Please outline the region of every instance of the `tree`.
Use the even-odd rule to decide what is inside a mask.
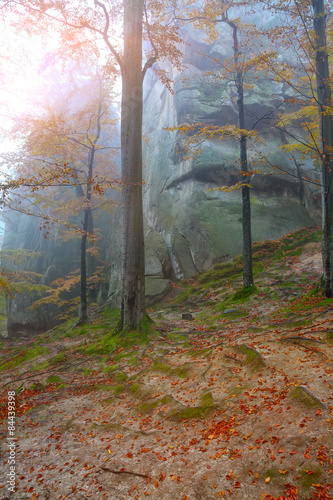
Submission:
[[[252,252],[251,217],[250,189],[246,179],[242,184],[242,217],[243,239],[243,281],[244,289],[253,285]],[[242,132],[246,129],[245,123],[244,100],[243,72],[239,60],[240,55],[237,24],[227,19],[227,14],[224,14],[223,18],[226,23],[231,27],[233,35],[233,44],[235,71],[235,82],[238,96],[237,101],[239,128]],[[240,147],[240,163],[242,175],[247,177],[249,172],[247,157],[247,133],[241,132],[239,141]]]
[[[332,151],[333,141],[332,104],[330,73],[328,58],[328,48],[326,38],[326,16],[324,0],[312,0],[314,33],[315,32],[314,40],[315,60],[317,91],[317,101],[319,113],[321,148],[321,171],[322,193],[322,202],[323,218],[322,222],[323,230],[323,246],[324,290],[326,297],[332,297],[333,293],[333,149]]]
[[[47,21],[61,30],[65,51],[72,49],[81,56],[88,40],[83,38],[83,32],[90,35],[90,43],[94,43],[97,51],[97,46],[91,35],[101,36],[109,52],[109,67],[113,71],[117,65],[120,69],[122,81],[121,120],[121,156],[123,184],[122,210],[123,214],[122,269],[122,282],[121,329],[134,329],[139,326],[145,314],[143,213],[142,212],[142,152],[141,148],[142,110],[142,87],[145,73],[159,58],[170,57],[178,64],[181,54],[175,44],[182,42],[178,36],[176,27],[170,22],[173,12],[167,13],[164,5],[156,0],[126,0],[109,2],[107,7],[105,3],[95,0],[95,10],[85,5],[73,6],[70,1],[57,2],[52,0],[37,0],[32,3],[26,0],[9,0],[4,7],[15,9],[21,20],[20,28],[26,29],[28,20],[34,19],[34,24],[40,29],[47,29]],[[123,14],[124,37],[123,42],[123,51],[114,41],[114,34],[117,38],[117,19]],[[144,38],[149,45],[146,61],[143,65],[142,44]],[[158,69],[159,74],[164,83],[169,83],[166,72]],[[170,0],[171,7],[176,0]],[[25,15],[21,14],[23,6]]]
[[[279,44],[293,47],[296,56],[294,60],[277,64],[271,69],[277,80],[284,82],[289,87],[293,94],[289,101],[298,109],[294,112],[280,117],[279,126],[288,125],[285,129],[295,142],[286,148],[290,150],[298,149],[303,156],[309,152],[314,162],[320,162],[322,211],[322,250],[324,277],[324,292],[327,297],[332,297],[333,293],[333,198],[332,155],[333,137],[331,83],[330,78],[329,55],[330,48],[327,42],[327,14],[324,0],[313,0],[305,2],[295,2],[282,1],[277,4],[269,4],[267,7],[276,11],[283,15],[281,24],[271,30],[270,36],[273,42],[276,38]],[[304,128],[303,134],[296,135],[295,129],[300,125]],[[307,136],[304,138],[304,130]]]
[[[79,71],[76,65],[68,64],[65,75],[55,77],[57,68],[53,66],[51,70],[52,78],[51,85],[44,97],[46,103],[43,114],[39,108],[40,117],[28,116],[24,119],[20,118],[16,126],[16,136],[22,146],[10,155],[4,155],[4,160],[8,165],[11,161],[16,175],[12,190],[11,201],[5,199],[5,205],[13,209],[20,209],[23,213],[42,216],[43,224],[65,225],[70,231],[66,238],[78,236],[81,238],[80,256],[80,323],[87,322],[87,280],[91,281],[93,274],[96,237],[94,233],[93,212],[100,205],[111,204],[103,197],[105,189],[115,186],[116,168],[112,161],[111,151],[118,151],[118,147],[111,144],[115,142],[117,119],[112,117],[111,90],[110,83],[99,73],[86,72],[84,79],[80,67],[81,77],[75,78]],[[50,290],[46,296],[38,301],[38,305],[58,300],[61,289],[59,282],[56,291]],[[21,201],[23,195],[39,210],[29,211],[26,205],[22,206]],[[81,228],[69,221],[74,216],[78,217],[80,212],[83,213]],[[68,290],[69,284],[76,285],[76,280],[71,277],[64,281],[63,287]],[[14,201],[15,193],[19,200],[19,205]]]

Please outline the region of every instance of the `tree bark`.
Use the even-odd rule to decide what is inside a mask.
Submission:
[[[142,192],[142,118],[143,96],[142,47],[142,32],[144,0],[124,0],[124,50],[122,64],[121,142],[121,158],[123,183],[122,194],[122,217],[123,221],[122,248],[122,282],[121,329],[137,329],[145,313],[145,283],[144,260],[144,242]]]
[[[332,108],[332,100],[330,84],[330,77],[326,36],[326,17],[324,0],[312,0],[312,6],[314,14],[315,48],[316,64],[317,98],[319,111],[321,148],[321,173],[322,195],[322,226],[323,232],[322,249],[324,276],[324,292],[327,297],[332,297],[333,281],[333,257],[332,253],[333,247],[333,182],[332,169],[333,165],[332,148],[333,142],[332,133],[333,129],[332,124],[332,116],[324,109],[328,107]]]
[[[100,89],[100,95],[96,122],[96,132],[95,136],[91,142],[91,145],[88,156],[88,163],[87,182],[84,213],[84,217],[82,225],[83,232],[81,240],[80,276],[80,306],[79,323],[84,323],[88,321],[87,306],[87,245],[88,233],[92,234],[93,228],[93,220],[91,208],[92,184],[94,165],[96,149],[96,145],[100,137],[101,129],[101,114],[102,104],[101,87]]]
[[[253,276],[252,255],[251,215],[250,194],[250,189],[248,185],[248,180],[247,176],[248,172],[247,151],[247,139],[245,134],[241,134],[240,141],[240,162],[243,181],[242,184],[242,221],[243,243],[243,286],[246,288],[254,284]],[[240,130],[245,130],[244,96],[243,83],[243,74],[239,66],[239,48],[236,24],[231,21],[225,20],[229,24],[233,31],[234,53],[234,58],[236,70],[236,78],[235,80],[237,92],[238,121]]]

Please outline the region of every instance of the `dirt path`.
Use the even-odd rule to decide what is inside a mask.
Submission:
[[[306,247],[301,258],[291,259],[284,268],[280,284],[281,267],[257,277],[262,291],[234,308],[220,305],[219,290],[212,292],[210,304],[206,298],[189,309],[170,301],[151,313],[156,321],[156,334],[151,342],[129,348],[120,347],[109,356],[83,356],[78,348],[93,339],[83,337],[49,339],[43,345],[48,349],[32,361],[28,360],[15,370],[1,371],[1,403],[6,402],[7,394],[21,386],[19,394],[16,396],[15,463],[16,494],[10,495],[7,486],[9,464],[8,421],[5,419],[1,428],[2,441],[0,499],[329,499],[333,472],[332,308],[307,292],[321,271],[317,245]],[[66,358],[39,370],[51,354],[66,353]],[[193,315],[194,320],[182,320],[183,307]]]

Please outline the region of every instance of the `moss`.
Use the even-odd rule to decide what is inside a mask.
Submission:
[[[246,357],[246,362],[250,364],[253,370],[254,369],[259,369],[263,368],[264,365],[265,367],[265,363],[262,357],[259,352],[257,352],[253,349],[249,348],[247,345],[243,344],[243,345],[238,346],[238,348]]]
[[[295,387],[290,393],[290,397],[294,400],[298,402],[303,406],[310,409],[315,408],[321,407],[321,404],[315,398],[310,395],[300,387]]]
[[[183,365],[179,367],[178,367],[172,371],[172,374],[175,374],[177,377],[182,378],[183,378],[187,377],[190,370],[190,367],[187,365]]]
[[[178,341],[187,341],[188,339],[187,335],[185,335],[180,333],[174,332],[170,332],[172,333],[167,334],[167,338],[171,340]]]
[[[151,368],[151,371],[154,372],[169,373],[167,374],[171,373],[172,369],[172,368],[169,364],[161,362],[154,362],[154,363]]]
[[[205,349],[192,351],[188,351],[185,355],[191,357],[209,357],[210,353],[211,353],[211,349],[209,348]]]
[[[115,387],[119,387],[118,386],[102,384],[103,385],[100,385],[96,386],[96,390],[103,391],[113,391],[113,392],[115,391]]]
[[[0,364],[0,370],[12,369],[26,362],[36,358],[36,357],[45,355],[48,353],[48,349],[38,344],[34,344],[26,348],[21,351],[21,352]]]
[[[272,483],[282,482],[285,481],[286,476],[281,474],[276,468],[271,468],[264,472],[264,475],[263,475],[265,479],[269,477],[270,478]],[[286,474],[290,474],[288,470]]]
[[[115,395],[120,394],[125,388],[124,384],[120,384],[114,388],[113,391]]]
[[[63,352],[64,353],[60,353],[52,358],[51,357],[50,363],[53,364],[60,364],[66,362],[68,358],[67,359],[67,354]]]
[[[136,351],[131,351],[133,352],[122,352],[114,356],[114,360],[119,361],[121,361],[123,359],[129,359],[135,356],[136,355]]]
[[[235,292],[226,302],[236,303],[241,302],[246,302],[253,295],[258,293],[259,292],[257,288],[253,285],[246,288],[241,289]]]
[[[130,391],[134,394],[138,394],[140,391],[141,384],[137,383],[135,383],[130,387]]]
[[[329,331],[331,332],[327,332],[326,335],[327,339],[329,342],[333,342],[333,331]]]
[[[4,346],[2,342],[0,342],[0,350],[4,349]]]
[[[46,361],[42,362],[32,366],[32,369],[35,371],[39,371],[44,369],[48,367],[49,365],[49,361]]]
[[[126,374],[126,373],[123,372],[119,370],[119,372],[118,370],[115,377],[117,382],[123,382],[127,380],[128,378]]]
[[[240,274],[241,270],[240,269],[240,262],[235,262],[229,263],[231,262],[223,263],[219,263],[213,266],[212,269],[198,276],[198,281],[202,284],[219,281],[225,278],[236,277]]]
[[[117,370],[118,366],[118,364],[113,364],[115,365],[108,366],[102,369],[103,373],[110,373],[116,370]]]
[[[301,477],[301,482],[302,486],[305,490],[309,490],[313,484],[319,483],[320,479],[321,474],[322,476],[322,471],[320,468],[313,464],[307,464],[307,468],[300,471]],[[306,471],[311,471],[311,474],[310,474]]]
[[[46,379],[46,383],[49,384],[55,384],[62,383],[63,381],[60,377],[52,375],[50,376]]]
[[[149,386],[139,382],[136,382],[129,387],[129,390],[134,396],[142,399],[144,397],[147,399],[153,394],[149,387]]]
[[[111,353],[118,345],[119,341],[120,334],[116,334],[112,332],[107,335],[101,337],[98,341],[93,343],[88,347],[82,345],[82,349],[86,355],[99,355],[101,354],[105,356]]]
[[[206,392],[200,395],[200,404],[199,406],[183,408],[175,408],[169,412],[168,416],[173,417],[179,419],[200,419],[204,418],[207,414],[214,406],[214,402],[213,397],[211,392]]]
[[[172,396],[167,395],[157,399],[150,401],[145,401],[141,403],[137,406],[137,411],[138,411],[143,414],[145,414],[160,406],[173,404],[174,402],[174,398],[173,400]]]

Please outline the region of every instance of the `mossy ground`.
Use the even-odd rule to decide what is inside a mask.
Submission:
[[[312,241],[314,253],[319,231],[306,229],[277,241],[254,245],[254,265],[255,287],[242,291],[241,257],[230,263],[219,263],[206,273],[176,287],[170,297],[148,311],[154,321],[135,332],[116,332],[119,310],[94,311],[90,323],[81,327],[71,321],[35,339],[17,343],[4,339],[0,355],[2,389],[0,403],[0,414],[4,417],[3,436],[6,436],[6,407],[8,390],[16,390],[16,395],[21,474],[18,479],[19,498],[45,495],[45,484],[54,498],[69,496],[69,483],[76,498],[143,497],[148,496],[155,499],[194,498],[244,500],[288,498],[297,487],[299,499],[313,499],[319,488],[327,489],[332,477],[330,450],[333,446],[332,366],[331,302],[323,297],[320,288],[320,273],[307,262],[302,268],[303,245]],[[182,320],[182,311],[192,312],[193,320]],[[299,389],[302,384],[310,394]]]

